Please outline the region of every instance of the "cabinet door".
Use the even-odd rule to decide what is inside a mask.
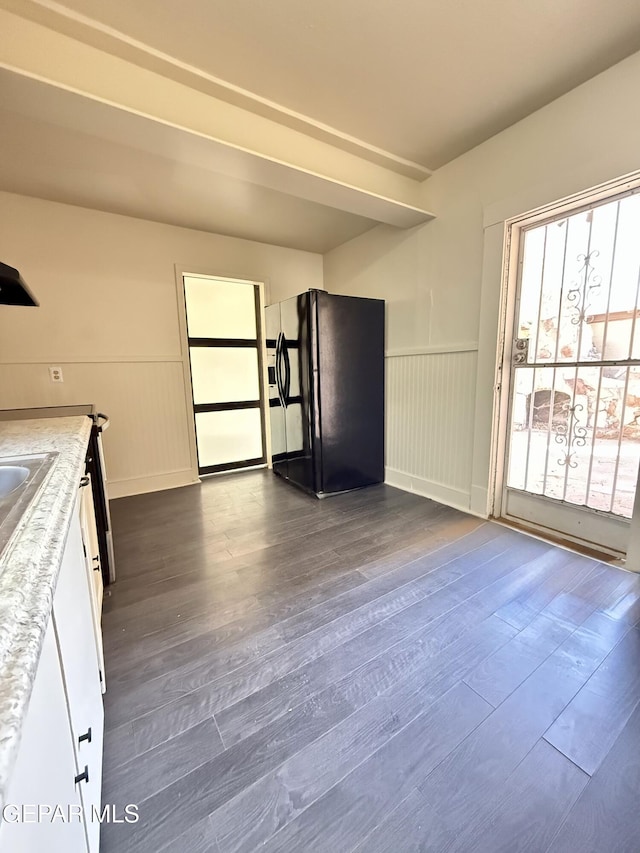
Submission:
[[[85,561],[90,591],[96,650],[101,678],[102,692],[106,692],[106,683],[101,623],[103,592],[102,570],[91,480],[91,475],[87,474],[87,484],[80,489],[80,518],[81,530],[84,547]]]
[[[53,604],[53,616],[62,667],[79,774],[87,768],[88,778],[79,784],[82,801],[88,819],[89,853],[98,853],[100,822],[92,819],[92,809],[99,810],[101,793],[102,749],[104,718],[98,663],[96,654],[89,582],[87,575],[81,532],[79,514],[77,506],[73,513]]]
[[[87,853],[87,842],[84,823],[80,815],[81,805],[79,785],[75,784],[76,764],[62,675],[53,627],[50,622],[44,639],[44,643],[23,728],[19,751],[9,785],[5,816],[9,819],[0,825],[0,850],[16,853]],[[58,805],[63,809],[64,819],[51,820],[45,816],[39,823],[34,821],[33,805]],[[15,811],[12,807],[29,806],[25,814],[26,822],[12,822]],[[75,810],[75,816],[68,820],[70,810]]]

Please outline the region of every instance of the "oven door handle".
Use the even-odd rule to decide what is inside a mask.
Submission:
[[[110,419],[108,415],[101,413],[97,413],[95,417],[97,426],[99,431],[104,431],[109,427],[110,423]],[[100,423],[101,420],[104,423]]]

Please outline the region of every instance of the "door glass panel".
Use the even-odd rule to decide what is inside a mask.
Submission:
[[[254,284],[235,281],[227,281],[210,278],[185,276],[184,279],[187,314],[188,336],[192,338],[230,338],[255,339],[257,335]]]
[[[246,460],[259,459],[262,455],[261,413],[259,408],[196,413],[195,418],[199,462],[201,468]]]
[[[620,394],[630,372],[629,368],[622,369],[620,378],[609,380],[603,367],[561,367],[557,368],[525,368],[517,371],[512,408],[512,429],[510,439],[509,487],[630,518],[632,513],[640,454],[640,437],[633,438],[632,426],[635,415],[627,411],[622,417],[630,422],[623,429],[619,412]],[[635,381],[640,381],[640,373],[636,372]]]
[[[640,195],[631,195],[525,230],[515,335],[507,487],[630,519],[632,513],[640,456],[640,366],[638,362],[640,271]]]
[[[217,403],[258,400],[260,395],[259,381],[258,354],[256,348],[242,347],[235,348],[227,347],[191,347],[190,351],[194,404]]]

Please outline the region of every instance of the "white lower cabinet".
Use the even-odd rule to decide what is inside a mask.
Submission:
[[[90,570],[85,559],[80,522],[80,504],[79,500],[73,513],[54,598],[52,616],[48,626],[25,721],[19,750],[0,827],[0,853],[99,853],[102,758],[104,717],[93,608]]]
[[[90,585],[91,579],[88,575],[82,539],[79,512],[75,512],[72,518],[53,604],[53,615],[67,697],[78,775],[83,777],[78,785],[87,821],[89,853],[98,853],[100,826],[99,820],[102,768],[102,756],[104,717],[100,674],[96,649]]]
[[[46,633],[26,718],[24,722],[20,747],[11,778],[0,831],[0,851],[8,853],[85,853],[87,846],[79,786],[74,782],[77,773],[64,684],[53,624],[50,622]],[[62,809],[62,816],[56,816],[53,812],[57,805]],[[48,808],[52,810],[47,815],[43,812]]]
[[[79,507],[81,532],[84,548],[85,560],[89,582],[96,650],[101,677],[101,685],[103,694],[106,689],[104,658],[101,625],[103,594],[102,570],[95,512],[91,483],[91,475],[87,474],[85,480],[86,485],[80,488]]]

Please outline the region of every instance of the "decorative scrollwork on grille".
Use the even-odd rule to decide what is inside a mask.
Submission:
[[[577,278],[567,292],[567,300],[574,309],[575,313],[571,320],[572,325],[578,325],[585,321],[593,292],[598,290],[602,284],[602,276],[595,274],[595,268],[592,260],[600,255],[599,250],[593,250],[586,254],[578,254],[577,261],[582,264],[578,272]]]
[[[580,423],[578,413],[584,410],[583,404],[575,404],[571,406],[566,402],[562,408],[568,415],[568,423],[562,423],[557,425],[555,439],[556,443],[566,445],[565,454],[557,459],[560,466],[567,466],[573,469],[577,468],[578,463],[574,458],[576,452],[576,448],[584,447],[587,442],[587,436],[588,432],[587,427]]]

